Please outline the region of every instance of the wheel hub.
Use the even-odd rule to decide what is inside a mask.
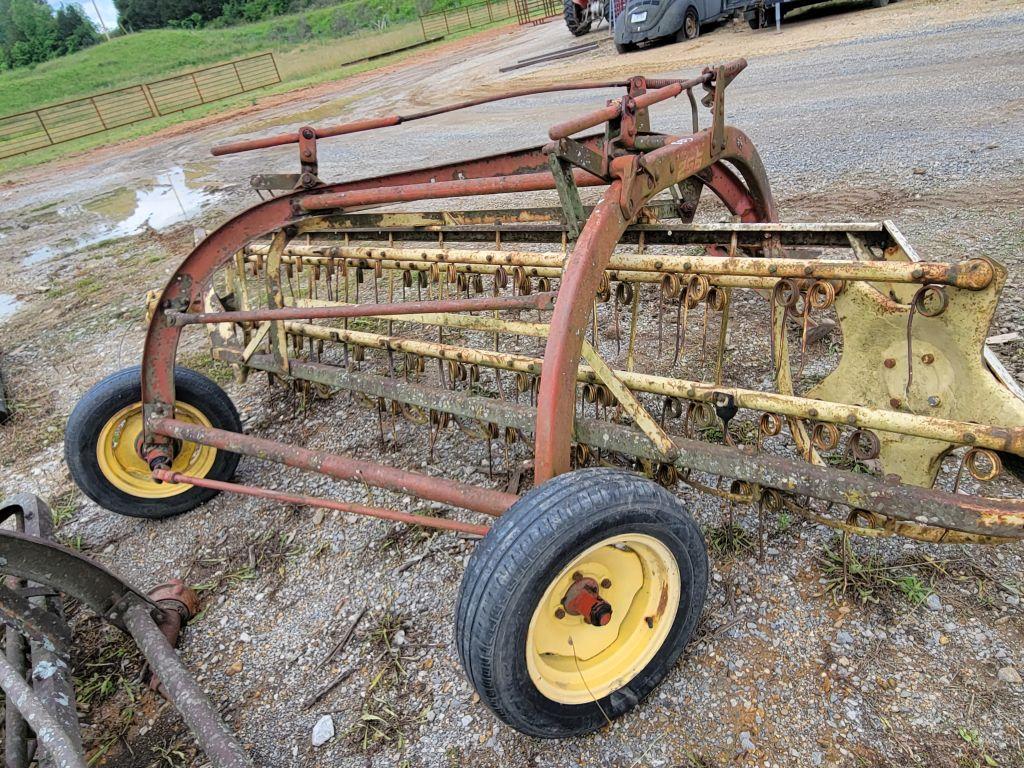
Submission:
[[[609,623],[612,617],[612,606],[599,595],[599,583],[592,577],[577,577],[567,591],[561,602],[567,614],[577,616],[582,616],[585,623],[595,626],[603,627]]]

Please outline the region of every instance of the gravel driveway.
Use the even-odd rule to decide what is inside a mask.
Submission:
[[[713,541],[713,580],[701,634],[651,700],[597,735],[563,742],[537,742],[500,725],[475,698],[454,655],[451,620],[455,595],[472,542],[451,535],[407,531],[385,523],[223,496],[186,516],[159,523],[116,518],[73,492],[61,455],[60,429],[75,400],[99,378],[139,359],[143,290],[158,286],[190,245],[192,225],[209,227],[253,201],[243,182],[257,170],[291,171],[291,150],[209,161],[207,147],[229,136],[274,133],[314,116],[320,122],[416,109],[481,91],[501,63],[571,42],[559,23],[464,41],[444,61],[429,57],[295,95],[295,104],[253,108],[228,123],[215,121],[0,180],[0,336],[5,374],[24,415],[0,431],[0,496],[32,489],[68,513],[60,535],[144,587],[177,574],[203,587],[203,612],[184,638],[181,652],[262,766],[863,766],[1023,766],[1021,548],[942,548],[898,540],[854,542],[859,563],[915,580],[836,598],[832,533],[789,521],[773,524],[763,562],[744,543]],[[727,94],[729,119],[755,139],[785,220],[894,219],[925,259],[960,259],[979,252],[1006,263],[1011,276],[993,332],[1022,330],[1024,162],[1024,13],[1010,5],[903,0],[887,8],[848,10],[786,26],[782,37],[726,26],[701,39],[700,55],[718,61],[761,46]],[[539,143],[549,123],[601,101],[592,93],[538,97],[412,125],[321,143],[321,166],[351,177]],[[120,654],[117,635],[81,626],[80,671],[99,658],[113,670],[114,693],[96,699],[86,718],[94,748],[119,731],[104,759],[109,766],[199,765],[176,715],[136,685],[137,659]],[[292,395],[256,381],[228,388],[253,433],[372,458],[378,456],[376,416],[342,397],[301,408]],[[420,434],[401,430],[386,462],[486,483],[485,448],[447,431],[428,466]],[[245,460],[238,478],[305,493],[365,502],[364,490]],[[597,32],[600,51],[526,76],[532,81],[596,74],[628,65]],[[665,46],[635,55],[646,73],[690,74],[685,46]],[[653,113],[657,130],[686,131],[689,109],[682,101]],[[723,519],[719,506],[681,492],[709,532]],[[163,212],[131,234],[118,229],[143,203]],[[320,747],[310,743],[314,724],[330,714],[336,735]],[[1020,379],[1024,358],[1019,341],[998,350]],[[320,662],[365,607],[351,641],[327,664]],[[346,671],[349,677],[311,705],[311,695]],[[373,502],[402,508],[409,501],[380,492]],[[202,343],[186,345],[184,359],[202,361]],[[4,295],[18,311],[4,320]]]

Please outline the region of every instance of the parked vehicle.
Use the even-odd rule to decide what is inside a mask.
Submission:
[[[663,38],[674,38],[678,41],[699,37],[701,24],[719,19],[732,12],[730,0],[627,0],[623,12],[616,17],[614,34],[616,50],[621,54],[636,48],[638,44]]]
[[[742,14],[754,30],[774,24],[776,4],[782,15],[795,8],[816,4],[825,0],[626,0],[623,10],[614,14],[614,38],[617,51],[624,54],[641,44],[661,39],[674,39],[678,42],[698,37],[702,26],[738,13]],[[868,0],[872,7],[884,7],[891,0]],[[575,0],[564,0],[569,4]]]
[[[604,18],[610,20],[610,4],[604,0],[563,0],[564,18],[567,27],[572,34],[577,37],[589,32],[594,22]]]

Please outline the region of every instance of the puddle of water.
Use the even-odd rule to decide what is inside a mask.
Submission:
[[[345,122],[350,119],[356,119],[347,114],[346,107],[356,99],[350,95],[342,98],[333,99],[301,112],[280,115],[248,123],[235,133],[245,133],[256,132],[282,126],[288,126],[295,129],[303,125],[314,125],[318,122],[329,124]]]
[[[196,216],[204,206],[217,196],[218,192],[205,189],[198,183],[210,172],[209,163],[195,163],[184,167],[175,167],[166,173],[158,175],[151,184],[141,188],[123,187],[87,200],[80,206],[72,206],[59,212],[63,215],[70,215],[83,209],[100,216],[108,222],[65,247],[43,246],[33,251],[22,259],[22,266],[32,266],[44,263],[62,254],[104,241],[137,234],[147,228],[160,231]]]
[[[22,302],[18,301],[14,295],[8,294],[0,293],[0,321],[5,320],[15,313],[21,306]]]
[[[20,261],[23,266],[33,266],[48,261],[56,256],[59,251],[51,246],[45,245],[36,249],[31,252]]]

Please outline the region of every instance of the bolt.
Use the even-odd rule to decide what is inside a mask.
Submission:
[[[314,134],[313,129],[307,128],[303,130],[302,134],[305,139],[314,139]]]
[[[893,408],[898,408],[903,404],[900,398],[894,397],[890,399],[890,406]]]
[[[894,368],[896,363],[895,359],[891,358],[886,358],[884,361],[884,366],[890,369]]]
[[[312,152],[308,149],[303,151],[303,156],[307,158],[313,157],[312,156]]]
[[[564,618],[566,614],[564,610],[565,609],[559,608],[555,611],[555,617],[560,620]]]
[[[581,573],[577,571],[572,574],[572,577],[573,581],[578,581],[582,579],[583,577]]]
[[[938,407],[941,402],[939,396],[929,396],[927,402],[932,407]]]
[[[934,362],[934,355],[930,353],[925,353],[927,354],[922,355],[921,360],[923,364],[929,365]]]
[[[612,583],[610,579],[606,578],[601,581],[600,586],[605,589],[611,588],[612,584]]]

